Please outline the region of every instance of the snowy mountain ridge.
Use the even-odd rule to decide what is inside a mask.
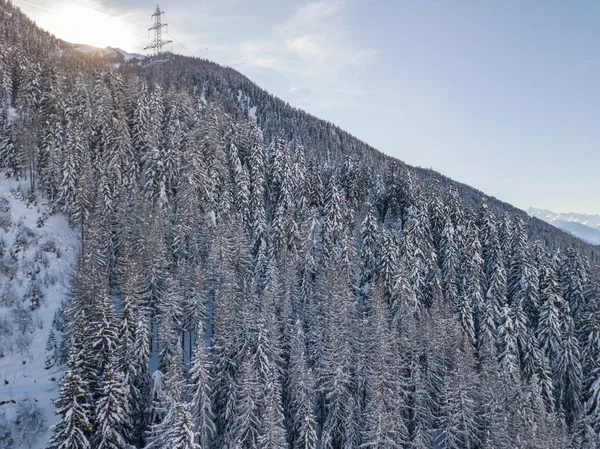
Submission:
[[[143,60],[145,56],[141,54],[135,53],[129,53],[121,49],[117,48],[109,47],[101,48],[85,44],[71,44],[76,50],[82,53],[92,55],[98,54],[103,56],[120,58],[122,56],[125,61],[129,61],[135,59]]]
[[[530,207],[527,212],[530,216],[538,218],[588,243],[595,245],[600,245],[600,215],[569,213],[556,213],[549,210]]]
[[[573,213],[557,213],[549,210],[530,207],[528,210],[529,215],[539,218],[550,223],[557,220],[580,223],[586,226],[600,230],[600,215]]]

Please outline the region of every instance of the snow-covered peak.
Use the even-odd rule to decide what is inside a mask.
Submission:
[[[144,55],[136,53],[129,53],[121,49],[117,48],[110,47],[100,48],[85,44],[72,44],[74,48],[78,51],[82,53],[89,54],[99,54],[103,56],[116,57],[122,56],[126,62],[135,59],[143,59],[146,57]]]
[[[128,61],[134,59],[144,59],[145,57],[144,55],[137,53],[129,53],[121,49],[117,48],[107,47],[107,49],[109,49],[119,53],[120,54],[124,57],[125,61]]]
[[[528,210],[529,215],[538,218],[563,230],[588,243],[596,245],[600,245],[600,215],[569,213],[556,213],[549,210],[530,207]]]

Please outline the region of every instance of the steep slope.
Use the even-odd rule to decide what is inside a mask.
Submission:
[[[477,207],[483,201],[487,202],[497,214],[507,213],[512,216],[519,216],[525,223],[531,239],[540,239],[550,248],[554,250],[571,246],[587,256],[594,263],[600,263],[600,251],[589,244],[535,217],[531,217],[528,213],[472,187],[449,178],[433,170],[408,165],[384,154],[331,123],[320,119],[290,105],[262,89],[236,70],[222,66],[207,60],[176,55],[170,55],[169,59],[158,65],[137,66],[133,65],[127,68],[137,74],[144,74],[148,80],[160,79],[167,85],[184,83],[191,89],[201,89],[209,99],[218,96],[226,111],[236,119],[247,116],[251,110],[268,141],[281,132],[305,146],[314,150],[314,156],[320,164],[333,164],[351,158],[374,168],[384,178],[392,166],[409,168],[422,183],[438,183],[444,188],[453,185],[457,190],[463,202],[472,207]]]
[[[595,245],[600,245],[600,231],[581,224],[580,223],[560,220],[554,220],[551,224],[556,227],[590,244]]]
[[[67,219],[61,214],[50,215],[46,204],[27,205],[22,183],[0,176],[0,309],[0,413],[0,438],[5,445],[12,440],[14,447],[44,447],[49,433],[49,427],[57,421],[52,401],[57,395],[60,373],[54,357],[54,349],[47,350],[48,337],[61,304],[67,300],[78,247],[77,234],[69,227]],[[57,348],[60,343],[57,335],[53,343]]]
[[[593,448],[600,429],[600,284],[585,256],[595,249],[535,219],[526,222],[509,207],[431,171],[412,168],[376,152],[337,128],[283,104],[232,71],[204,61],[175,56],[116,66],[105,57],[84,54],[48,36],[2,0],[0,6],[11,13],[0,17],[0,155],[0,168],[12,183],[22,181],[25,199],[64,213],[78,237],[79,256],[67,298],[49,329],[62,344],[50,351],[63,374],[55,395],[58,415],[49,447],[206,448],[240,448],[487,447]],[[27,375],[41,382],[41,355],[37,354]],[[16,436],[21,419],[3,428]],[[26,299],[36,305],[37,291]]]
[[[595,245],[600,245],[600,230],[595,229],[582,224],[577,222],[561,220],[554,220],[551,224],[559,228],[590,244]]]

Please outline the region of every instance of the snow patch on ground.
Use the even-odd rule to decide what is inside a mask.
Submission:
[[[257,114],[256,116],[257,111],[257,107],[255,106],[254,106],[250,108],[248,112],[248,116],[254,121],[256,122],[257,118]]]
[[[7,110],[7,117],[10,122],[14,121],[18,116],[18,113],[15,107],[9,107]]]
[[[28,207],[24,199],[28,186],[28,181],[21,182],[0,176],[0,238],[4,243],[4,250],[0,252],[0,352],[4,354],[0,359],[0,433],[9,429],[12,433],[13,447],[42,448],[46,446],[51,426],[58,421],[52,400],[57,397],[61,369],[57,366],[45,370],[45,348],[54,315],[68,293],[78,249],[78,234],[70,228],[66,217],[59,213],[47,217],[40,228],[38,221],[48,210],[39,197],[36,206]],[[22,411],[36,406],[45,421],[44,427],[33,435],[31,429],[18,429],[14,421]],[[31,304],[31,290],[33,284],[38,284],[41,295],[40,306],[32,311]],[[19,440],[21,434],[34,438],[30,441]]]

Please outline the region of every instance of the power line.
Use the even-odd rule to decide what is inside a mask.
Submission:
[[[168,31],[167,33],[175,43],[176,43],[180,46],[186,51],[193,57],[197,57],[191,51],[180,42],[173,37]]]
[[[27,0],[27,1],[35,4],[29,4],[24,2],[24,0],[18,0],[18,4],[19,3],[22,3],[22,6],[25,6],[31,8],[36,9],[40,11],[56,15],[58,15],[58,13],[51,10],[51,8],[44,4],[31,1],[32,0]],[[13,0],[13,4],[15,4],[19,5]],[[34,6],[37,5],[39,6]]]
[[[20,3],[23,6],[36,9],[40,11],[54,15],[59,17],[62,16],[63,12],[44,3],[41,3],[34,0],[13,0],[13,3],[18,4]],[[103,11],[88,5],[86,5],[75,0],[66,0],[71,2],[96,11],[109,16],[116,19],[126,21],[136,25],[145,27],[147,25],[136,22],[131,20],[124,17],[119,16],[106,11]],[[130,32],[130,35],[140,40],[146,40],[147,38]]]

